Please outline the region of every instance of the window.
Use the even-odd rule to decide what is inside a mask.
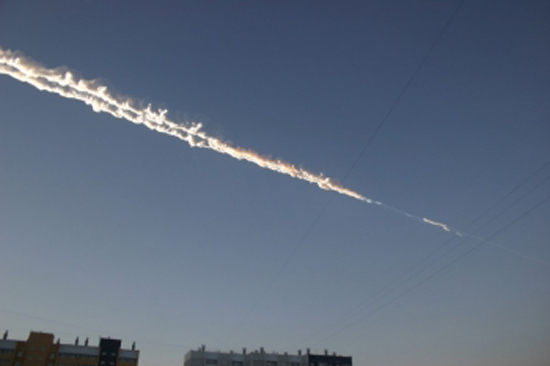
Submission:
[[[214,359],[206,359],[205,363],[208,365],[216,365],[218,364],[218,360]]]

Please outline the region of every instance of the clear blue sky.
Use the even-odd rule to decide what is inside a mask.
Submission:
[[[65,342],[102,336],[120,337],[127,348],[135,340],[141,353],[141,365],[182,365],[184,352],[203,344],[214,350],[266,347],[266,351],[329,350],[354,357],[355,366],[547,366],[550,358],[550,209],[549,198],[550,152],[550,2],[542,0],[464,1],[455,15],[460,0],[297,2],[0,0],[0,46],[20,51],[49,67],[67,66],[89,79],[99,78],[119,92],[170,110],[172,119],[202,121],[208,133],[335,178],[353,190],[397,208],[490,239],[501,248],[470,238],[462,240],[437,228],[207,150],[189,148],[184,142],[91,110],[88,106],[37,90],[5,76],[0,76],[0,322],[13,338],[26,338],[30,330],[53,332]],[[392,108],[392,112],[372,141],[373,134]]]

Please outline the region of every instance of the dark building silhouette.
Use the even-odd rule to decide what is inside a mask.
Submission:
[[[339,356],[333,355],[329,355],[326,351],[324,355],[320,355],[308,354],[307,361],[307,366],[352,366],[352,357]]]

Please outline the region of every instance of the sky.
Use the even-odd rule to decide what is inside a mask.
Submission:
[[[353,356],[354,365],[399,366],[542,366],[550,363],[550,202],[550,21],[550,3],[541,0],[309,1],[141,1],[0,0],[0,47],[21,52],[49,68],[66,66],[85,79],[97,79],[118,94],[132,97],[140,104],[169,109],[168,117],[179,123],[201,122],[209,135],[330,177],[358,193],[391,206],[395,211],[371,205],[209,150],[190,147],[183,141],[102,113],[94,113],[90,106],[39,90],[0,74],[0,332],[8,328],[10,338],[26,339],[30,330],[54,333],[64,343],[89,337],[91,345],[108,336],[120,338],[127,349],[135,340],[142,365],[182,365],[185,352],[205,344],[208,350],[256,350],[296,353],[299,349]],[[402,211],[441,222],[465,234],[461,237],[402,215]]]

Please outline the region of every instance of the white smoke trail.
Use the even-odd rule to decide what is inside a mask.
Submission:
[[[450,231],[449,227],[445,224],[437,222],[434,221],[426,218],[421,219],[426,223],[429,224],[440,227],[444,230],[448,232],[450,232]]]
[[[316,174],[279,159],[272,159],[261,155],[253,151],[233,146],[204,132],[201,123],[179,124],[167,118],[168,111],[163,109],[153,110],[150,105],[145,108],[140,107],[131,98],[113,95],[106,86],[101,84],[94,80],[87,80],[78,78],[70,71],[63,69],[48,69],[19,53],[0,48],[0,74],[4,74],[31,85],[40,90],[60,95],[66,98],[79,100],[91,106],[95,112],[106,112],[117,118],[122,118],[136,124],[142,124],[152,130],[176,137],[186,142],[192,147],[197,147],[209,149],[228,155],[239,160],[244,160],[264,168],[315,184],[322,189],[339,193],[367,203],[377,205],[383,208],[415,220],[439,227],[448,232],[461,235],[458,231],[449,229],[447,225],[413,215],[380,202],[366,197],[337,183],[332,179],[321,174]]]

